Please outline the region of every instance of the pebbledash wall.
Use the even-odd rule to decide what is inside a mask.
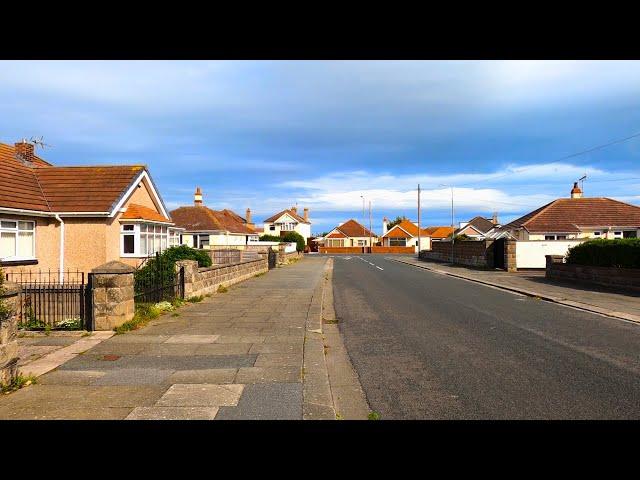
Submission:
[[[564,255],[546,255],[546,278],[565,280],[602,286],[619,288],[636,292],[640,292],[640,269],[609,267],[603,267],[568,264],[564,263]]]
[[[214,293],[220,285],[227,286],[237,283],[256,275],[268,271],[268,260],[266,256],[262,256],[257,260],[246,261],[235,263],[199,268],[197,261],[191,260],[184,260],[176,262],[176,268],[184,267],[185,289],[185,299],[193,296]]]
[[[5,317],[0,317],[0,385],[5,384],[10,384],[17,375],[18,349],[17,338],[17,319],[15,314],[16,306],[20,289],[19,285],[11,283],[4,283],[0,292],[0,301],[6,309],[9,315]]]

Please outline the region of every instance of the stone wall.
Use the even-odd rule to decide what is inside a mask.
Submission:
[[[505,270],[509,272],[513,272],[517,271],[517,262],[516,255],[517,241],[512,239],[505,240],[504,255],[504,264]]]
[[[453,247],[453,263],[482,268],[493,267],[493,240],[484,240],[480,241],[462,241],[454,242]],[[452,261],[452,242],[434,241],[431,246],[431,250],[422,250],[419,255],[421,259],[441,261],[451,263]]]
[[[19,285],[11,283],[4,283],[0,288],[0,301],[8,312],[8,316],[4,315],[0,316],[0,384],[7,384],[11,383],[17,374],[18,351],[17,336],[17,324],[18,320],[15,314],[20,290]]]
[[[560,255],[546,255],[546,278],[571,281],[594,285],[619,288],[635,292],[640,292],[640,269],[588,266],[563,263],[564,257]]]
[[[278,253],[278,264],[285,264],[289,263],[292,259],[299,259],[304,255],[300,252],[292,252],[286,253],[285,254],[284,249],[280,249]]]
[[[116,261],[112,261],[92,270],[93,276],[93,322],[95,330],[111,330],[132,319],[135,313],[134,290],[134,269],[126,264]]]
[[[185,279],[185,299],[193,296],[214,293],[220,285],[227,286],[231,285],[268,271],[268,261],[266,255],[257,260],[246,261],[230,264],[199,268],[197,261],[191,260],[184,260],[176,262],[176,268],[184,267]]]

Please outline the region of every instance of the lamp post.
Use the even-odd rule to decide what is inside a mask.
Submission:
[[[362,194],[361,196],[363,203],[362,217],[363,223],[362,222],[363,230],[363,239],[365,236],[365,222],[366,224],[365,215],[365,198]],[[364,247],[363,249],[363,254],[364,252]]]
[[[452,247],[451,248],[451,262],[453,265],[454,261],[454,245],[455,241],[454,214],[454,206],[453,187],[452,185],[440,184],[440,186],[445,187],[449,187],[451,190],[451,220],[452,234],[451,243]]]
[[[372,217],[371,202],[369,199],[369,243],[370,253],[372,253],[372,230],[371,232],[372,226]]]
[[[421,191],[420,188],[420,184],[418,184],[418,213],[417,217],[418,221],[418,258],[421,258],[419,257],[421,245],[421,218],[420,199],[420,195]]]

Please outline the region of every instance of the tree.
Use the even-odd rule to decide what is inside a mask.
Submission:
[[[287,233],[287,234],[283,236],[282,241],[287,242],[296,242],[296,250],[299,252],[304,251],[306,243],[306,239],[301,235],[294,231],[292,231]]]
[[[281,237],[279,236],[265,234],[259,237],[260,242],[261,241],[283,242],[281,241],[283,241]]]
[[[407,217],[403,215],[402,217],[398,216],[393,220],[388,223],[388,228],[389,230],[395,226],[399,224],[403,221],[408,219]]]

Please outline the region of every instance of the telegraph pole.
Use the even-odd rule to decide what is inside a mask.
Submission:
[[[453,186],[451,186],[451,214],[452,238],[451,242],[452,246],[451,251],[451,262],[453,265],[454,261],[454,244],[455,240],[454,213],[454,203],[453,190]]]
[[[419,257],[421,245],[421,217],[420,198],[421,191],[420,188],[420,184],[418,184],[418,259]]]
[[[371,202],[369,199],[369,226],[370,224],[369,231],[370,233],[369,238],[370,242],[369,245],[370,249],[370,253],[372,253],[372,230],[371,232],[372,226],[372,215],[371,206]]]

